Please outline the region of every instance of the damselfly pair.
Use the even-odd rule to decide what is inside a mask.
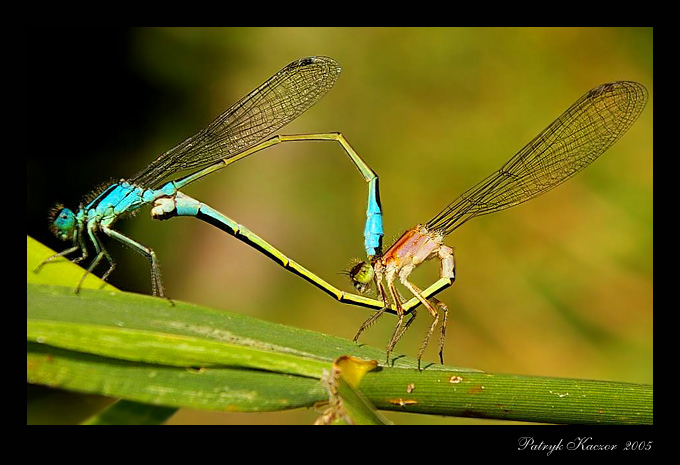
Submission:
[[[152,218],[162,220],[180,216],[196,217],[221,229],[260,251],[288,270],[298,275],[341,302],[376,309],[376,313],[363,323],[354,339],[386,312],[397,314],[397,323],[387,347],[387,357],[416,317],[416,308],[422,304],[433,319],[417,356],[418,364],[440,320],[439,357],[442,364],[448,307],[434,296],[452,284],[455,278],[454,251],[443,243],[445,237],[471,218],[509,208],[546,192],[580,171],[603,153],[626,132],[643,110],[647,99],[646,88],[637,82],[623,81],[603,84],[588,92],[492,175],[465,192],[432,219],[408,230],[383,253],[382,247],[383,227],[377,175],[355,151],[341,133],[329,133],[270,136],[312,106],[335,84],[340,72],[340,66],[329,57],[307,57],[291,63],[236,103],[205,128],[166,152],[133,177],[113,184],[94,194],[75,211],[57,205],[51,215],[51,229],[60,239],[72,241],[72,247],[46,259],[36,270],[54,259],[80,251],[75,263],[88,257],[88,240],[94,249],[95,255],[77,287],[77,292],[86,276],[105,258],[109,266],[102,278],[106,279],[115,267],[115,262],[98,237],[100,232],[133,248],[150,261],[153,295],[165,296],[157,258],[153,250],[111,228],[117,219],[149,204]],[[348,274],[359,295],[342,291],[291,259],[250,230],[206,205],[180,192],[188,184],[247,156],[276,144],[294,141],[333,141],[338,142],[368,184],[368,195],[364,246],[369,260],[357,263]],[[423,262],[435,258],[441,262],[440,279],[422,291],[408,280],[412,271]],[[409,301],[403,297],[394,284],[398,279],[412,295]],[[189,175],[164,183],[165,179],[181,171],[193,171]],[[372,284],[376,286],[377,300],[364,296]]]

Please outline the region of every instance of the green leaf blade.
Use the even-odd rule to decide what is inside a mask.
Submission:
[[[53,387],[81,392],[97,393],[102,395],[155,405],[239,412],[272,411],[311,406],[316,402],[325,399],[326,393],[317,379],[255,370],[249,370],[223,367],[195,369],[138,363],[59,349],[30,342],[27,346],[27,367],[28,381]]]

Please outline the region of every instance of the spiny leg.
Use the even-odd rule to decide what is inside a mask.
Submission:
[[[53,261],[58,258],[62,257],[66,258],[66,256],[80,249],[81,251],[81,256],[70,260],[73,263],[78,263],[84,259],[88,256],[87,249],[82,239],[82,235],[76,230],[74,234],[73,242],[73,246],[67,249],[53,255],[49,257],[43,261],[34,269],[34,273],[38,273],[43,266],[48,263]]]
[[[399,328],[400,324],[403,319],[403,313],[398,322],[394,332],[388,344],[387,353],[387,365],[389,362],[389,356],[394,347],[408,329],[415,319],[417,314],[417,310],[412,310],[410,314],[410,318]],[[419,370],[420,368],[420,359],[419,361]]]
[[[396,340],[398,342],[412,323],[414,320],[417,314],[417,310],[412,310],[410,313],[411,317],[406,322],[403,326],[400,333],[396,336]],[[396,341],[395,343],[396,346]]]
[[[34,269],[34,273],[39,272],[42,267],[46,264],[53,261],[58,258],[63,257],[70,254],[74,252],[80,248],[77,244],[75,246],[53,255],[44,260]],[[70,260],[74,263],[80,261],[84,258],[82,256],[72,260]]]
[[[74,240],[74,249],[76,245],[76,238],[81,251],[81,256],[76,258],[71,261],[74,263],[78,263],[83,260],[87,258],[88,254],[87,248],[82,234],[76,229]]]
[[[422,296],[422,291],[412,283],[407,280],[408,274],[400,275],[401,281],[428,310],[428,311],[433,318],[433,321],[423,341],[423,343],[417,355],[418,365],[418,369],[421,370],[421,362],[422,356],[426,348],[439,321],[439,314],[431,303]],[[443,364],[443,358],[442,354],[443,348],[443,338],[440,337],[440,350],[439,354],[441,363]],[[437,302],[438,307],[440,304],[446,306],[438,300],[433,298],[432,300]],[[444,310],[444,314],[446,315],[446,310]]]
[[[364,330],[365,330],[378,320],[385,312],[390,306],[383,284],[382,273],[378,271],[374,276],[374,281],[376,285],[378,296],[383,302],[383,306],[381,309],[366,320],[364,322],[359,329],[354,337],[353,341],[356,342]]]
[[[154,296],[165,297],[158,261],[155,252],[150,248],[141,244],[122,234],[114,230],[102,225],[101,228],[104,233],[124,244],[129,246],[148,259],[151,264],[151,271],[152,291]],[[112,271],[115,266],[115,264],[107,252],[104,251],[112,266],[110,268],[105,275],[106,277]]]
[[[76,294],[78,294],[85,280],[90,273],[92,273],[103,257],[106,257],[110,264],[110,267],[101,279],[105,281],[111,272],[115,267],[115,263],[110,255],[103,246],[97,237],[95,231],[95,227],[92,225],[88,225],[87,233],[95,249],[96,254],[97,254],[88,267],[76,286]],[[84,258],[87,254],[83,241],[80,241],[81,246],[83,251],[83,255],[80,259]]]
[[[439,322],[439,315],[435,310],[433,321],[424,339],[421,347],[417,355],[418,365],[418,369],[421,369],[421,362],[422,356],[430,340],[434,330]],[[442,347],[440,347],[440,360],[443,365],[442,353],[441,352]]]
[[[454,252],[452,248],[442,244],[439,248],[438,255],[441,262],[440,275],[440,281],[452,283],[455,279],[455,263]],[[443,317],[440,336],[439,347],[439,353],[440,363],[443,364],[443,352],[448,314],[448,306],[441,301],[433,297],[430,297],[430,302],[434,303],[438,308],[442,310]]]
[[[369,328],[376,320],[382,316],[389,307],[389,303],[386,302],[384,308],[376,313],[364,322],[354,338],[354,342],[358,342],[359,336],[364,330]],[[416,317],[416,310],[414,309],[410,311],[411,316],[406,322],[399,333],[396,336],[395,345],[404,334],[413,321]],[[406,300],[400,294],[398,289],[395,289],[399,298],[399,302],[402,303]],[[381,288],[384,296],[385,289],[383,288],[381,282],[380,287]],[[392,337],[394,338],[395,336],[393,333]],[[405,314],[409,312],[404,311]]]
[[[397,313],[397,322],[395,328],[389,341],[386,349],[387,363],[389,363],[389,359],[391,352],[394,348],[407,329],[408,325],[403,325],[404,315],[403,309],[402,311]],[[411,317],[407,323],[409,323],[414,319]]]
[[[405,331],[402,327],[404,316],[405,314],[402,308],[399,294],[394,284],[394,276],[388,275],[386,279],[390,293],[397,309],[397,324],[388,344],[386,351],[386,364],[389,364],[389,358],[392,350]],[[408,324],[412,321],[414,317],[410,317]]]
[[[433,303],[442,310],[443,317],[442,320],[440,337],[439,344],[439,351],[440,363],[443,364],[443,351],[445,339],[446,330],[448,314],[448,306],[441,301],[433,297],[428,300]]]
[[[389,308],[389,304],[386,304],[383,308],[379,310],[366,320],[363,323],[353,338],[353,342],[357,342],[360,336],[363,332],[365,330],[375,323],[385,312]]]
[[[82,276],[77,285],[75,293],[78,294],[86,278],[94,269],[105,255],[105,251],[99,251],[95,258]],[[110,272],[116,265],[111,261],[111,266],[102,279],[102,280],[106,280],[106,278]]]

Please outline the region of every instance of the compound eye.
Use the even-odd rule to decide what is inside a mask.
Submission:
[[[374,276],[374,271],[372,266],[364,261],[360,261],[352,267],[348,273],[353,285],[359,293],[365,293],[369,289]]]
[[[76,228],[76,223],[77,223],[75,215],[71,210],[60,205],[57,205],[50,213],[50,229],[60,240],[67,240],[73,237],[74,232]]]

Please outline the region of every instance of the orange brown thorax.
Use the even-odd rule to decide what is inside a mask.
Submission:
[[[421,225],[417,225],[407,231],[379,258],[383,266],[387,269],[394,269],[399,270],[406,266],[417,266],[423,262],[437,256],[439,249],[443,243],[443,236],[430,232]]]
[[[420,290],[408,280],[410,274],[417,266],[430,259],[437,258],[441,261],[440,277],[449,279],[452,283],[454,276],[454,262],[453,249],[443,243],[443,235],[436,231],[430,231],[424,226],[419,224],[408,230],[382,255],[373,260],[374,277],[378,293],[387,306],[387,293],[383,285],[383,278],[387,285],[387,289],[397,309],[397,314],[402,314],[401,304],[402,300],[393,284],[397,278],[423,304],[427,307],[431,314],[436,314],[434,307],[423,298]]]

